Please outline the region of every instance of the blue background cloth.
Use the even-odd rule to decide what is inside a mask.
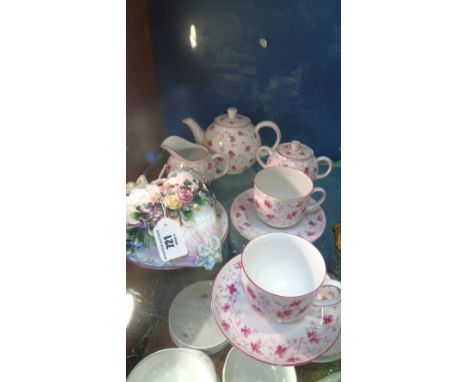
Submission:
[[[226,113],[226,109],[231,106],[238,108],[240,114],[248,116],[254,124],[266,119],[275,121],[281,128],[284,142],[298,139],[311,147],[317,156],[326,155],[335,160],[341,159],[340,115],[340,0],[334,0],[177,0],[151,0],[151,20],[156,66],[164,123],[167,135],[178,135],[194,141],[191,132],[181,121],[184,117],[192,117],[205,129],[217,115]],[[197,36],[197,46],[194,50],[189,43],[190,25],[195,25]],[[274,137],[273,131],[262,132],[262,143],[272,145]],[[267,42],[267,48],[262,47],[259,41],[263,37]]]

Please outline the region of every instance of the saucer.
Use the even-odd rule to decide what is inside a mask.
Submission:
[[[213,315],[220,329],[230,343],[245,354],[261,362],[281,366],[294,366],[309,363],[328,351],[334,344],[340,334],[341,324],[341,314],[340,305],[319,307],[311,306],[306,315],[300,321],[287,324],[281,324],[271,321],[255,312],[246,299],[241,281],[241,254],[229,261],[219,272],[213,285],[212,304]],[[322,288],[319,298],[326,299],[336,297],[336,290],[332,288]]]
[[[216,382],[217,378],[213,362],[207,355],[200,351],[188,349],[175,349],[171,348],[158,351],[149,355],[139,362],[130,373],[126,382],[183,382],[190,381],[194,382],[198,381],[203,382]]]
[[[321,206],[315,212],[304,217],[299,223],[294,226],[280,229],[271,227],[261,221],[256,212],[253,196],[253,187],[243,192],[235,198],[232,204],[230,214],[232,223],[238,232],[246,239],[251,240],[265,233],[278,232],[287,232],[301,237],[312,243],[321,237],[326,227],[326,216]]]
[[[341,333],[340,335],[335,343],[331,349],[321,356],[313,361],[315,363],[323,363],[332,362],[340,359],[341,357]]]
[[[210,300],[213,282],[207,280],[193,283],[177,294],[170,307],[168,317],[169,333],[174,343],[179,347],[194,349],[203,351],[208,354],[213,354],[223,349],[228,343],[216,324],[212,316]]]
[[[253,381],[260,382],[297,382],[297,378],[295,368],[291,366],[285,367],[277,367],[258,362],[240,352],[240,351],[233,347],[229,352],[225,360],[222,377],[223,382]]]

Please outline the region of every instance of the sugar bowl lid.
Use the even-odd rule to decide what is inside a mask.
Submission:
[[[298,140],[294,140],[291,142],[283,143],[279,145],[277,149],[279,154],[289,159],[298,160],[307,160],[315,154],[312,149],[306,145],[302,144]]]
[[[235,128],[240,128],[245,127],[251,125],[251,122],[249,118],[239,114],[237,114],[237,108],[231,107],[227,109],[227,114],[219,115],[221,116],[216,117],[214,123],[223,127],[230,128],[234,127]]]

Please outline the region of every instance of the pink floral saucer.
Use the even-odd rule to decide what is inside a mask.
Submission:
[[[329,350],[334,344],[340,334],[341,324],[341,315],[340,304],[327,307],[311,307],[305,317],[300,321],[288,324],[281,324],[271,321],[256,313],[246,300],[241,282],[241,254],[232,259],[220,270],[213,285],[212,300],[211,304],[214,318],[223,334],[230,343],[245,354],[263,363],[282,366],[295,366],[311,362]],[[334,288],[323,288],[323,292],[317,297],[323,299],[334,298],[336,293]]]
[[[265,233],[278,232],[287,232],[301,237],[312,243],[321,237],[326,227],[326,217],[323,209],[319,207],[316,212],[306,216],[299,223],[294,226],[286,228],[274,228],[267,225],[261,221],[256,212],[253,196],[253,188],[243,192],[233,201],[230,214],[232,223],[238,232],[247,239],[251,240]]]

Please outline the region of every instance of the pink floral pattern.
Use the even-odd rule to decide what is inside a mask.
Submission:
[[[231,208],[231,220],[234,225],[241,235],[250,240],[262,234],[270,232],[288,232],[302,237],[312,243],[322,236],[326,226],[326,218],[323,210],[320,208],[314,213],[306,216],[295,225],[289,228],[277,229],[267,225],[259,218],[255,208],[255,202],[253,198],[253,189],[249,189],[240,194],[233,202]],[[265,219],[272,219],[276,216],[273,214],[267,214]],[[247,227],[245,223],[249,224]]]
[[[318,162],[323,160],[324,157],[319,157],[318,161],[312,150],[303,144],[302,149],[295,151],[291,149],[291,143],[283,143],[278,146],[269,157],[266,164],[268,168],[273,166],[293,168],[303,172],[313,180],[317,177],[318,171]],[[328,162],[329,158],[327,158]]]
[[[229,167],[229,159],[226,157],[215,157],[219,164],[215,164],[215,159],[211,158],[211,155],[206,158],[198,160],[190,161],[183,160],[172,155],[168,157],[167,166],[167,174],[178,168],[189,168],[194,170],[201,174],[205,178],[207,182],[210,182],[221,175],[228,165]]]
[[[288,297],[272,296],[258,287],[241,271],[241,280],[244,291],[245,298],[256,311],[268,319],[281,323],[285,323],[297,321],[306,314],[307,310],[315,298],[317,293],[306,295],[298,298]]]
[[[255,203],[256,211],[260,219],[265,223],[274,227],[280,228],[284,228],[292,226],[296,224],[303,219],[307,205],[309,202],[310,197],[308,196],[304,198],[292,200],[282,200],[266,194],[261,191],[256,187],[254,187],[254,200],[258,203]]]
[[[238,266],[240,259],[240,254],[227,263],[220,271],[213,285],[212,306],[213,315],[222,332],[231,343],[243,352],[257,360],[268,363],[284,366],[293,366],[310,362],[326,352],[332,346],[339,336],[341,321],[340,306],[317,308],[309,308],[305,317],[296,323],[287,325],[275,323],[258,315],[246,299],[241,283],[240,270]],[[230,294],[228,286],[233,284],[238,293]],[[329,324],[324,324],[325,317],[330,315],[334,318]],[[227,303],[230,307],[227,311],[223,308]]]
[[[229,156],[229,169],[228,173],[233,174],[237,174],[242,172],[251,167],[255,161],[256,149],[261,143],[259,137],[254,135],[254,126],[240,127],[233,127],[225,128],[212,125],[206,130],[204,142],[210,150],[224,154]]]

